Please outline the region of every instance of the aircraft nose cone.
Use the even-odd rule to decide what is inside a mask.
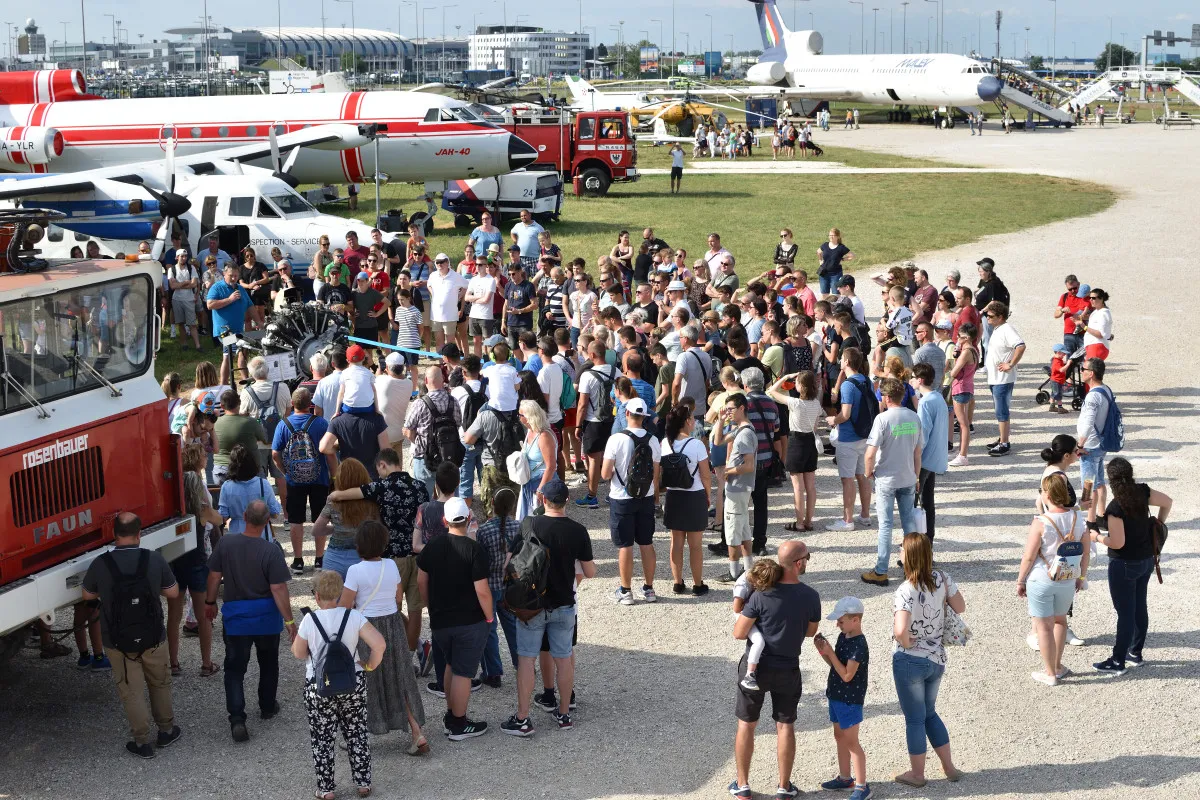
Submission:
[[[510,170],[517,170],[536,162],[538,155],[538,151],[525,141],[514,135],[510,135],[508,146],[508,161]]]
[[[991,101],[1000,96],[1004,84],[1000,79],[994,76],[987,76],[979,80],[977,91],[980,98],[985,101]]]

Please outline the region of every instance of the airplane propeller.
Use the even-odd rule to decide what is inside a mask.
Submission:
[[[290,187],[295,188],[300,184],[299,180],[290,174],[290,170],[295,164],[300,148],[294,147],[289,151],[286,161],[281,163],[281,155],[277,140],[276,131],[279,125],[271,125],[269,131],[269,141],[271,152],[271,162],[274,176],[287,183]]]
[[[187,213],[191,207],[191,203],[185,196],[175,193],[176,174],[174,157],[177,141],[173,136],[166,140],[164,164],[164,176],[163,185],[166,190],[161,192],[142,182],[142,188],[159,202],[159,211],[162,219],[152,252],[154,260],[160,260],[174,226],[175,219]]]

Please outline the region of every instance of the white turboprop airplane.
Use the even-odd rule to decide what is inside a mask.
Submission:
[[[0,86],[0,172],[65,173],[161,159],[165,139],[177,138],[180,157],[253,143],[264,145],[272,128],[279,137],[319,125],[376,123],[386,127],[378,142],[379,170],[393,181],[439,181],[501,175],[536,161],[537,151],[513,134],[479,118],[461,101],[422,92],[356,92],[289,95],[188,97],[153,99],[94,99],[83,93],[82,81],[67,81],[68,89],[58,90],[59,81],[26,72],[33,87],[25,92]],[[373,146],[324,151],[306,148],[298,157],[291,172],[302,183],[368,183],[377,170]],[[252,162],[257,166],[271,166],[267,156]]]

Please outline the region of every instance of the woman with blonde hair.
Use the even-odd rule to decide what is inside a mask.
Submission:
[[[711,397],[705,419],[712,427],[710,435],[709,450],[710,464],[716,477],[715,486],[715,515],[709,529],[718,532],[723,531],[723,525],[725,466],[727,460],[728,440],[720,445],[715,444],[716,431],[721,425],[720,417],[728,397],[734,394],[746,394],[740,383],[739,373],[731,366],[723,367],[718,375],[722,390]],[[726,550],[725,545],[709,544],[713,553],[725,554]]]
[[[546,412],[537,401],[526,399],[519,403],[519,417],[528,432],[520,451],[529,463],[530,477],[522,488],[514,519],[519,522],[543,504],[541,489],[557,475],[557,441],[550,427]]]
[[[711,307],[711,300],[707,295],[707,291],[710,281],[710,274],[707,262],[701,259],[692,270],[692,274],[681,278],[687,287],[685,298],[692,306],[702,312]]]
[[[334,260],[330,247],[330,240],[328,235],[323,234],[318,238],[319,250],[315,253],[306,275],[311,282],[312,297],[305,296],[306,301],[313,299],[318,295],[324,283],[323,277],[327,266]]]
[[[902,404],[916,412],[917,394],[910,384],[912,376],[911,371],[901,358],[893,355],[887,357],[883,364],[877,367],[875,374],[877,378],[893,378],[902,384],[904,388],[904,399]],[[882,399],[879,390],[876,390],[877,399]]]
[[[380,521],[379,509],[375,502],[367,499],[328,502],[313,525],[312,532],[314,539],[326,536],[330,537],[325,550],[321,567],[338,573],[344,579],[350,567],[361,560],[357,553],[355,538],[359,525],[368,520]],[[370,477],[364,465],[358,459],[350,458],[340,463],[335,474],[333,487],[335,491],[361,487],[370,482]]]

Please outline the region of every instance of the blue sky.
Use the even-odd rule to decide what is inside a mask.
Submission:
[[[1054,10],[1057,4],[1057,54],[1061,57],[1094,57],[1108,38],[1111,20],[1113,39],[1136,51],[1139,36],[1156,28],[1190,34],[1192,22],[1200,22],[1200,6],[1179,1],[1145,0],[1136,4],[1110,0],[944,0],[946,49],[957,52],[976,47],[981,34],[984,53],[995,53],[994,10],[1004,11],[1000,46],[1005,57],[1027,53],[1049,54]],[[859,52],[862,41],[872,51],[872,19],[877,19],[876,39],[879,52],[900,52],[906,15],[908,49],[924,51],[938,6],[926,0],[912,0],[904,15],[900,0],[864,0],[863,9],[844,0],[779,0],[788,27],[809,28],[811,22],[824,36],[827,52]],[[522,1],[516,0],[458,0],[439,4],[418,0],[425,10],[423,34],[441,36],[444,5],[447,35],[454,36],[457,25],[464,36],[473,24],[519,23],[571,31],[580,27],[580,0]],[[676,47],[709,48],[714,37],[717,49],[747,49],[761,46],[752,4],[746,0],[674,0]],[[89,40],[112,39],[113,15],[121,20],[130,40],[164,38],[162,30],[197,22],[203,0],[85,0]],[[594,0],[582,3],[582,27],[607,44],[616,40],[618,23],[622,21],[625,39],[634,42],[646,35],[658,41],[661,20],[663,46],[671,45],[672,0]],[[414,36],[414,5],[382,0],[354,0],[354,22],[357,26],[386,29]],[[215,23],[234,27],[275,26],[276,3],[247,3],[241,0],[208,0],[208,12]],[[42,32],[51,40],[63,38],[63,20],[68,40],[79,40],[80,12],[78,0],[41,0],[35,14]],[[321,26],[321,0],[288,0],[282,3],[282,24]],[[325,26],[351,28],[351,4],[324,0]],[[22,24],[25,17],[10,6],[5,21]],[[1195,54],[1190,47],[1175,50],[1190,58]],[[865,22],[865,32],[860,38],[860,24]]]

